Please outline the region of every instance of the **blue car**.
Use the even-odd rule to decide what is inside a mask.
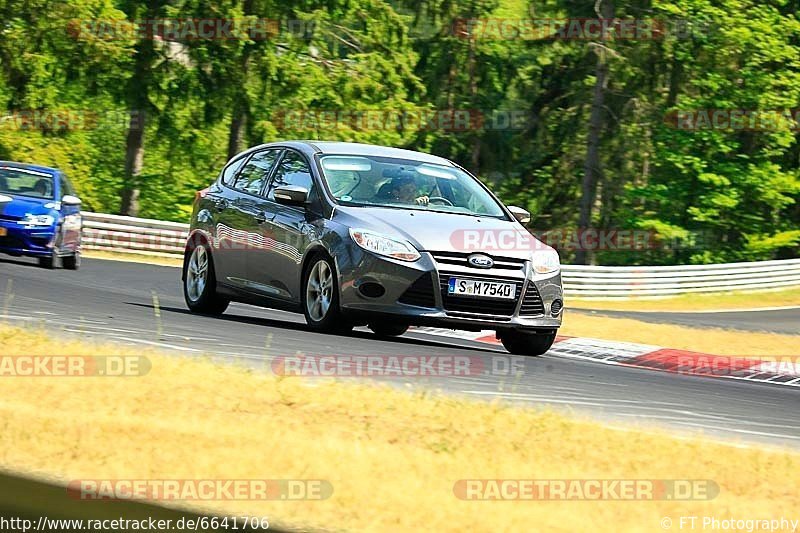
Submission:
[[[52,269],[59,266],[76,271],[80,265],[81,222],[80,201],[65,175],[58,169],[28,164],[0,161],[0,252],[14,256],[37,257],[41,266]]]

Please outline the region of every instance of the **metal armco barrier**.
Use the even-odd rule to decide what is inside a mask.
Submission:
[[[706,292],[721,292],[735,290],[773,289],[800,285],[800,259],[708,265],[622,267],[563,265],[562,271],[566,295],[578,298],[608,298],[653,297]],[[83,212],[83,245],[84,249],[163,256],[174,256],[182,254],[188,233],[188,224],[97,213]]]

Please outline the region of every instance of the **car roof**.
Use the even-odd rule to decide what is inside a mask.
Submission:
[[[420,152],[390,147],[359,143],[309,140],[290,141],[271,143],[257,147],[255,149],[274,146],[284,146],[313,152],[324,155],[344,155],[385,157],[418,161],[426,163],[448,166],[455,166],[452,162],[444,158]]]
[[[60,174],[59,170],[55,168],[38,165],[17,162],[5,161],[0,161],[0,167],[6,167],[17,168],[46,173],[50,173],[54,175]]]

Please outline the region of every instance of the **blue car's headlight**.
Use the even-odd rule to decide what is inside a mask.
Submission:
[[[350,229],[350,234],[355,243],[362,248],[371,252],[381,255],[404,261],[412,262],[419,259],[420,255],[410,242],[393,238],[377,233],[365,230]]]
[[[52,226],[55,220],[54,216],[48,215],[38,215],[26,214],[23,220],[16,222],[21,225],[32,226]]]

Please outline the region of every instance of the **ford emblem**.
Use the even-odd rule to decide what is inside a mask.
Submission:
[[[492,258],[486,255],[479,254],[475,254],[468,257],[469,264],[475,267],[480,268],[491,268],[494,266],[494,262]]]

